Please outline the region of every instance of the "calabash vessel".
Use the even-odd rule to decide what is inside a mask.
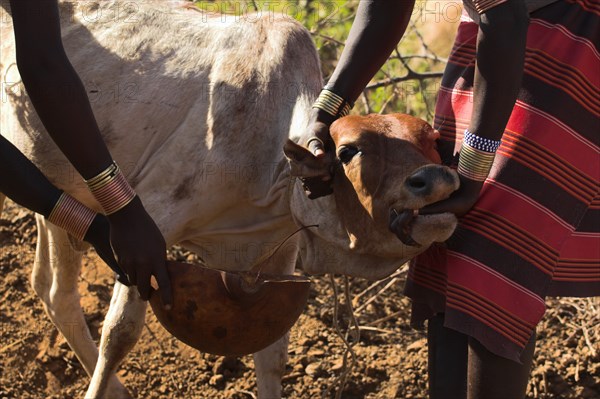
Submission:
[[[237,356],[254,353],[272,344],[284,335],[294,324],[302,312],[307,302],[311,280],[304,276],[288,275],[273,275],[256,272],[227,272],[187,263],[168,262],[167,267],[173,292],[173,307],[167,311],[162,305],[159,290],[153,292],[150,298],[150,304],[157,318],[164,328],[181,341],[201,351],[218,355]]]

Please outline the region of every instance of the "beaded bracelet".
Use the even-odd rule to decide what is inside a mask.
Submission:
[[[110,215],[120,210],[131,202],[135,198],[136,194],[125,178],[117,164],[114,161],[109,167],[94,177],[85,181],[90,190],[103,209],[106,215]]]
[[[313,108],[317,108],[322,110],[326,112],[335,118],[339,118],[348,115],[350,111],[353,106],[353,104],[349,102],[328,88],[323,88],[319,95],[319,96],[313,105]]]
[[[466,130],[464,135],[463,142],[475,149],[482,151],[491,153],[495,153],[498,149],[501,143],[501,140],[493,140],[489,139],[476,135],[472,133],[468,130]]]
[[[466,130],[463,141],[462,147],[460,152],[459,161],[457,172],[463,176],[476,181],[485,181],[494,162],[495,154],[501,143],[499,140],[492,140],[478,136]]]
[[[78,240],[82,241],[97,214],[96,212],[87,207],[72,197],[68,194],[63,192],[59,198],[47,219],[49,221],[65,230]]]

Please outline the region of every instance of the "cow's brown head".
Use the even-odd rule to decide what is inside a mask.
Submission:
[[[455,171],[441,165],[434,143],[439,134],[423,120],[405,114],[363,116],[348,116],[333,122],[330,132],[335,145],[336,160],[332,166],[315,157],[305,148],[288,141],[284,149],[291,165],[291,170],[302,177],[324,172],[318,168],[334,168],[333,181],[333,195],[312,201],[305,198],[301,190],[295,190],[292,199],[292,212],[299,225],[319,224],[317,231],[305,230],[301,256],[305,270],[312,273],[334,272],[371,278],[380,278],[390,273],[407,260],[422,252],[434,242],[444,241],[451,235],[456,225],[456,218],[452,213],[409,217],[410,237],[401,241],[389,228],[390,221],[399,214],[408,213],[446,198],[458,188],[459,180]]]

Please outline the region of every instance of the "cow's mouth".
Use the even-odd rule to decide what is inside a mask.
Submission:
[[[401,211],[391,208],[390,211],[389,228],[391,232],[395,234],[400,241],[405,245],[418,248],[423,246],[421,240],[427,241],[427,235],[423,237],[423,230],[419,234],[419,230],[426,226],[436,229],[438,231],[449,231],[451,235],[456,223],[456,218],[453,214],[448,212],[431,214],[420,214],[420,209],[412,209],[408,208]],[[413,233],[420,237],[419,242],[413,238]],[[446,240],[449,236],[439,240],[440,242]]]
[[[400,212],[392,208],[390,212],[390,218],[389,229],[399,238],[401,242],[408,246],[418,247],[422,246],[412,238],[411,234],[414,223],[419,214],[419,209],[406,209]]]

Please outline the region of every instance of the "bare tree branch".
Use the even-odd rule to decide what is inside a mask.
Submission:
[[[445,58],[429,55],[405,55],[400,57],[396,56],[391,56],[390,59],[401,59],[405,60],[416,59],[431,60],[445,64],[449,61]]]
[[[336,39],[329,36],[327,36],[323,34],[315,32],[312,32],[310,33],[314,36],[320,37],[326,40],[334,43],[338,45],[343,46],[346,44]]]
[[[378,88],[387,86],[410,80],[416,80],[421,81],[427,79],[441,78],[444,72],[418,73],[411,70],[405,75],[400,77],[396,77],[382,80],[369,85],[364,90],[373,90]]]

